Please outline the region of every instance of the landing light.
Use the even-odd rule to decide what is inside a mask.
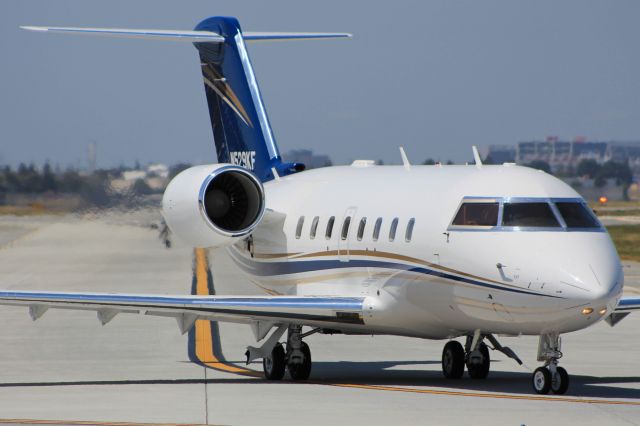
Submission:
[[[593,308],[587,307],[588,308],[583,308],[582,310],[582,314],[584,315],[588,315],[592,313],[593,312]]]
[[[605,314],[607,312],[607,308],[606,307],[602,307],[604,308],[601,308],[598,312],[601,316]]]

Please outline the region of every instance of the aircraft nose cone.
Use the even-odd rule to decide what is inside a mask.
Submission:
[[[592,277],[590,289],[591,295],[590,299],[595,302],[601,301],[606,302],[608,298],[614,298],[622,287],[623,275],[620,263],[616,258],[615,261],[607,259],[599,259],[598,261],[590,262],[588,266]]]
[[[568,274],[568,283],[575,285],[576,290],[572,296],[573,300],[581,304],[588,311],[599,312],[605,308],[607,313],[613,309],[618,297],[621,293],[624,279],[620,261],[614,246],[606,233],[599,233],[588,236],[590,239],[571,246],[570,250],[571,256],[564,257],[563,268]]]

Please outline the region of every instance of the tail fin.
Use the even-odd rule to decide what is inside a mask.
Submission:
[[[251,170],[263,181],[273,179],[271,168],[281,168],[281,157],[273,135],[244,41],[239,23],[234,17],[213,17],[202,21],[194,31],[207,31],[216,33],[224,37],[225,43],[193,43],[199,52],[202,72],[215,144],[219,162],[236,164]]]
[[[274,179],[272,168],[280,175],[285,175],[304,170],[304,165],[300,163],[283,163],[268,119],[266,111],[245,44],[245,40],[270,40],[300,38],[319,38],[349,36],[345,34],[281,33],[243,33],[237,20],[231,17],[211,17],[198,24],[194,31],[206,31],[218,34],[226,38],[224,43],[193,42],[199,52],[211,122],[219,162],[237,164],[251,170],[263,181]]]
[[[21,27],[31,31],[105,36],[193,42],[199,53],[213,133],[219,162],[237,164],[251,170],[263,181],[274,179],[272,168],[281,176],[303,170],[305,165],[298,163],[283,163],[274,138],[244,41],[307,39],[316,39],[350,37],[347,33],[329,33],[251,32],[243,33],[237,20],[231,17],[212,17],[203,21],[192,31],[179,31],[144,29],[87,28],[59,27]]]

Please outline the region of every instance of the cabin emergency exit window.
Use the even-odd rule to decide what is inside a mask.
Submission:
[[[410,242],[412,238],[413,230],[415,223],[415,218],[411,218],[408,223],[407,226],[405,234],[405,240],[406,242]]]
[[[452,225],[459,226],[496,226],[498,221],[499,203],[495,202],[468,202],[461,205],[453,221]]]
[[[503,220],[502,225],[508,227],[531,227],[558,228],[560,225],[553,212],[550,206],[547,202],[524,202],[520,203],[505,203],[503,209]]]
[[[374,225],[373,236],[372,234],[373,241],[378,241],[381,227],[382,223],[382,219],[380,216],[376,221]]]
[[[325,235],[326,240],[330,240],[332,236],[332,232],[334,225],[335,220],[335,216],[331,216],[328,221],[327,224]]]
[[[395,240],[396,233],[398,224],[398,219],[397,217],[393,219],[390,227],[389,236],[389,241],[392,242]]]
[[[360,221],[358,229],[357,236],[358,241],[360,241],[362,240],[366,225],[367,220],[366,217],[362,217]]]
[[[305,217],[303,216],[301,216],[298,221],[296,228],[296,232],[295,236],[297,240],[298,239],[302,236],[301,235]]]
[[[311,239],[315,239],[318,225],[319,220],[319,216],[315,216],[312,222],[310,230],[310,237]]]
[[[344,220],[341,233],[341,238],[342,240],[346,240],[348,236],[351,219],[351,216],[347,216]]]

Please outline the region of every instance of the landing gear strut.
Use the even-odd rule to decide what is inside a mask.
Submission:
[[[456,379],[461,378],[464,372],[465,364],[470,377],[474,379],[485,379],[488,375],[490,368],[490,363],[489,346],[482,341],[486,338],[492,345],[492,350],[496,350],[515,360],[520,364],[523,363],[510,348],[502,346],[492,334],[482,334],[480,330],[476,330],[473,334],[467,336],[466,342],[464,348],[458,341],[449,341],[445,346],[443,350],[442,363],[443,374],[448,378],[452,378]]]
[[[302,326],[294,325],[289,327],[288,332],[286,358],[286,365],[290,375],[293,380],[307,380],[311,371],[312,363],[310,350],[308,345],[302,341],[302,336],[301,334]]]
[[[247,363],[258,357],[263,357],[263,368],[265,376],[268,380],[281,380],[284,376],[286,370],[288,370],[289,374],[293,380],[307,380],[311,372],[312,362],[311,353],[308,345],[302,341],[302,338],[318,331],[318,329],[302,334],[302,326],[298,325],[290,325],[288,329],[286,348],[282,344],[277,341],[284,331],[285,326],[274,332],[265,344],[260,348],[249,347],[247,353]],[[270,353],[267,349],[273,345]]]
[[[564,368],[558,366],[558,360],[562,357],[561,346],[561,337],[556,333],[545,334],[540,336],[537,357],[538,361],[544,361],[544,366],[537,368],[532,375],[532,382],[535,392],[539,394],[546,394],[550,391],[556,394],[563,394],[567,391],[569,384],[569,376],[567,372]]]

